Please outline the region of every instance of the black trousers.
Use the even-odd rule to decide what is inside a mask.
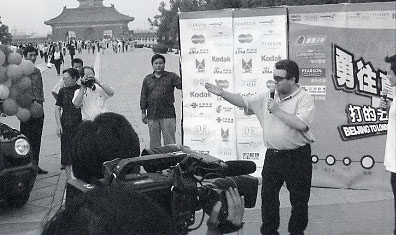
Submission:
[[[79,127],[75,126],[68,126],[62,125],[63,129],[63,131],[61,135],[61,164],[64,165],[71,165],[72,163],[71,158],[72,146],[73,142],[72,141],[78,129],[77,128]]]
[[[41,139],[44,121],[44,115],[43,117],[37,118],[31,118],[27,121],[25,122],[20,122],[20,130],[22,134],[23,134],[29,139],[32,151],[33,156],[33,160],[34,160],[38,166],[39,161],[40,150],[41,144]]]
[[[390,180],[391,184],[394,197],[394,206],[395,216],[395,220],[394,235],[396,235],[396,173],[391,172],[391,176]]]
[[[310,196],[310,192],[312,175],[311,146],[308,144],[299,148],[291,150],[279,150],[267,149],[262,174],[262,189],[261,193],[262,199],[262,222],[261,233],[264,235],[279,235],[278,230],[280,222],[279,208],[280,204],[279,199],[279,193],[284,181],[290,195],[290,202],[292,207],[291,211],[291,215],[288,226],[289,233],[293,235],[303,235],[308,223],[308,203]]]
[[[56,70],[58,75],[60,75],[60,74],[61,70],[60,72],[62,61],[60,60],[55,60],[54,63]]]

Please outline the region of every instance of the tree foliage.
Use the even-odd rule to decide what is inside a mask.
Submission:
[[[159,8],[160,15],[155,15],[153,19],[148,19],[151,25],[158,27],[158,34],[160,39],[160,43],[167,45],[169,47],[178,47],[178,40],[177,40],[179,32],[178,17],[178,12],[202,11],[207,10],[218,10],[230,8],[248,8],[267,7],[287,5],[287,6],[304,5],[321,5],[326,4],[349,3],[383,2],[392,2],[395,0],[170,0],[168,9],[165,2],[161,2]]]
[[[12,40],[12,36],[10,32],[9,34],[9,27],[7,25],[1,24],[0,25],[0,38],[1,44],[7,44],[11,43]]]

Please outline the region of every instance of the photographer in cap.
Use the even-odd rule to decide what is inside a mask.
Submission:
[[[80,89],[75,92],[72,102],[73,102],[74,106],[81,108],[82,118],[84,120],[93,120],[97,115],[101,113],[106,112],[106,103],[108,98],[113,96],[114,92],[112,88],[98,80],[95,76],[95,72],[93,68],[86,65],[82,70],[81,77],[81,85]]]

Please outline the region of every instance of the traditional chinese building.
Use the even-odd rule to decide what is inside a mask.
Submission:
[[[131,36],[134,41],[138,44],[142,44],[146,46],[152,46],[157,44],[159,40],[158,34],[156,29],[151,29],[149,30],[134,30],[132,36]]]
[[[103,6],[103,0],[77,0],[79,3],[79,7],[75,8],[68,8],[64,7],[60,15],[43,23],[52,26],[52,41],[62,40],[64,41],[72,38],[79,40],[93,40],[107,38],[127,38],[129,35],[128,23],[134,20],[134,17],[132,17],[122,14],[116,10],[113,4],[109,7]]]

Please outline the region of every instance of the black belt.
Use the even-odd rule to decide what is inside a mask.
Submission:
[[[284,153],[298,151],[300,149],[305,147],[309,145],[310,144],[306,144],[306,145],[299,147],[295,149],[280,150],[276,149],[268,148],[267,151],[275,153]]]

